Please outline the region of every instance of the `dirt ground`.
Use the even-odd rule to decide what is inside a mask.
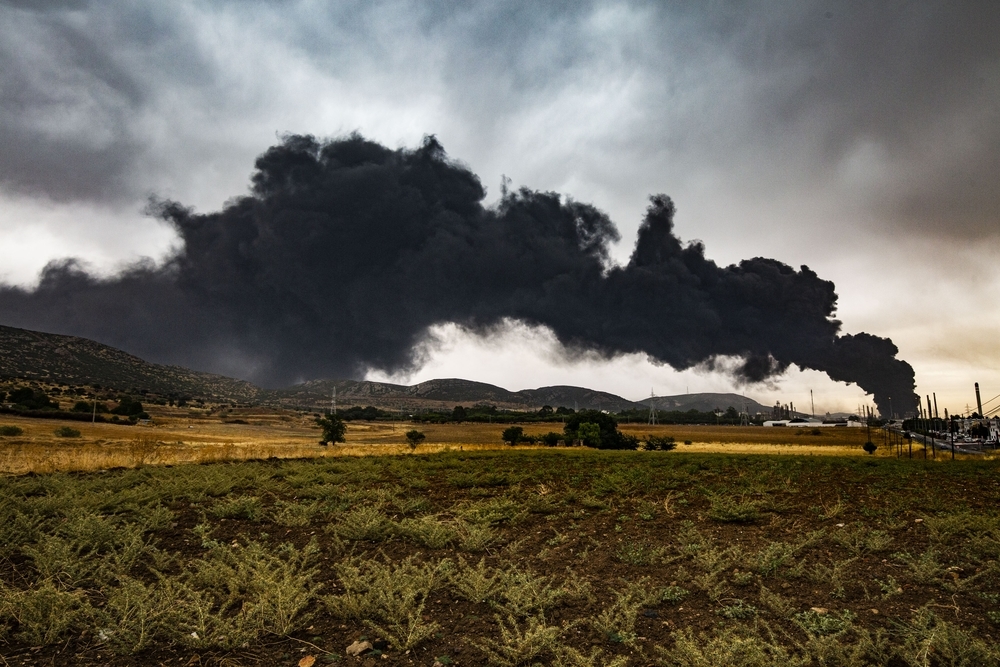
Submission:
[[[318,665],[570,665],[585,666],[825,664],[832,665],[996,665],[1000,612],[1000,477],[994,461],[968,461],[936,465],[909,459],[717,455],[674,452],[604,452],[566,448],[222,464],[5,478],[0,489],[0,654],[11,665],[296,665],[312,657]],[[347,646],[372,641],[364,656],[347,657]]]

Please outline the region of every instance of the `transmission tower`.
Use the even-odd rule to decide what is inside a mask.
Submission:
[[[657,425],[657,418],[654,401],[655,395],[651,388],[650,401],[650,409],[648,423],[650,425]]]
[[[749,406],[744,402],[743,408],[740,414],[740,426],[750,426],[749,410]]]

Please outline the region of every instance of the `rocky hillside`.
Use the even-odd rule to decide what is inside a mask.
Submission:
[[[143,390],[166,396],[170,395],[219,401],[255,402],[261,390],[249,382],[191,370],[181,367],[152,364],[118,349],[83,338],[38,332],[4,326],[0,326],[0,380],[26,379],[56,384],[77,385],[96,385],[124,392],[138,393]]]

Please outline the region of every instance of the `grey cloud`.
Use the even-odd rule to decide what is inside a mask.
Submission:
[[[870,209],[898,223],[925,233],[994,233],[1000,196],[993,185],[999,154],[1000,10],[994,3],[812,2],[666,3],[359,2],[317,6],[295,3],[225,3],[161,6],[150,3],[10,3],[0,8],[0,178],[4,187],[64,199],[135,200],[160,189],[167,173],[187,170],[190,153],[149,136],[150,125],[165,128],[180,144],[221,134],[235,120],[275,125],[274,130],[332,133],[353,127],[282,127],[272,116],[282,105],[242,99],[247,79],[263,100],[284,84],[245,69],[252,65],[220,58],[213,34],[231,28],[244,45],[279,43],[349,89],[363,89],[374,76],[384,90],[399,90],[399,114],[406,114],[410,96],[423,92],[442,101],[439,125],[421,130],[462,137],[461,154],[498,172],[522,169],[532,184],[555,187],[572,178],[624,200],[640,201],[642,192],[671,187],[704,170],[727,171],[728,185],[745,180],[794,192],[831,187],[841,165],[866,144],[878,147],[880,178],[863,194]],[[628,87],[628,111],[595,109],[594,131],[526,157],[511,137],[536,146],[548,137],[532,137],[528,118],[555,110],[582,124],[571,108],[577,95],[616,84]],[[323,101],[323,91],[295,90],[285,105],[307,105]],[[220,148],[245,155],[264,146],[228,146],[221,139]]]

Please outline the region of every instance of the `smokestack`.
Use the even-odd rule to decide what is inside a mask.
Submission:
[[[984,418],[983,410],[981,401],[979,384],[977,381],[975,384],[975,389],[978,412],[980,418]]]
[[[930,395],[927,395],[926,399],[927,403],[927,418],[931,418],[933,416],[933,412],[931,406],[931,399]]]
[[[936,392],[933,392],[934,410],[934,418],[937,419],[939,418],[938,408],[936,400]]]
[[[835,286],[804,265],[797,268],[760,256],[724,267],[707,258],[701,242],[684,243],[674,232],[675,203],[664,194],[652,195],[627,265],[613,264],[610,247],[621,238],[614,223],[600,209],[548,192],[503,189],[497,204],[485,206],[486,191],[476,174],[450,158],[432,135],[416,149],[390,149],[355,134],[325,142],[310,136],[288,136],[257,159],[249,194],[228,200],[220,211],[199,214],[177,202],[151,202],[150,213],[173,225],[180,239],[178,252],[161,267],[140,263],[111,278],[92,276],[71,259],[48,265],[34,291],[0,285],[0,321],[5,325],[88,337],[149,359],[243,378],[272,388],[308,379],[358,377],[372,370],[397,372],[417,369],[430,327],[452,322],[473,333],[489,332],[511,321],[547,328],[567,348],[593,351],[604,357],[643,352],[651,361],[680,370],[713,366],[726,357],[743,360],[733,373],[739,383],[757,383],[782,374],[792,365],[823,372],[835,381],[858,384],[885,413],[891,395],[900,411],[911,412],[917,402],[913,372],[891,340],[865,333],[842,334]]]

